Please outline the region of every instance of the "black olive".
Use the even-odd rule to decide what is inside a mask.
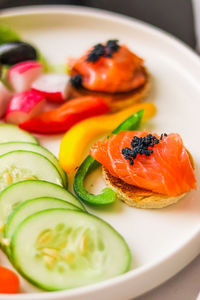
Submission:
[[[18,41],[14,42],[11,42],[0,45],[0,63],[6,65],[13,65],[23,61],[32,60],[37,60],[37,52],[35,48],[29,44],[24,42]]]

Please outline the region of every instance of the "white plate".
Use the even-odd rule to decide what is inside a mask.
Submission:
[[[157,115],[146,127],[159,132],[178,132],[182,135],[184,142],[196,161],[196,173],[199,180],[200,136],[198,130],[200,130],[200,60],[189,48],[167,34],[135,20],[117,15],[96,10],[65,6],[56,6],[52,7],[37,7],[7,10],[2,14],[1,20],[19,31],[24,38],[33,42],[39,47],[46,57],[54,63],[64,63],[67,56],[80,56],[84,50],[95,43],[116,37],[145,59],[147,67],[153,75],[153,84],[152,91],[149,97],[158,107]],[[187,264],[199,253],[200,239],[200,195],[199,190],[190,193],[177,204],[163,210],[143,210],[131,208],[119,202],[111,209],[95,209],[91,211],[112,224],[124,237],[130,246],[133,257],[132,270],[124,275],[93,285],[62,292],[50,293],[24,294],[13,296],[0,296],[1,300],[15,299],[22,300],[38,299],[103,300],[126,300],[141,294],[158,285],[175,274]],[[41,138],[41,143],[57,154],[61,136]],[[100,188],[103,184],[101,177],[97,174],[89,179],[96,183],[96,190]],[[23,291],[34,291],[32,287],[23,281]],[[2,254],[1,261],[6,261]]]

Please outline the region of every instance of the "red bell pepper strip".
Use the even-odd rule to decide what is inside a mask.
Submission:
[[[67,131],[71,127],[75,124],[82,120],[90,117],[107,113],[110,109],[105,103],[102,98],[98,97],[85,96],[85,97],[76,98],[62,105],[57,109],[42,113],[35,117],[25,122],[19,124],[19,127],[25,130],[32,132],[44,134],[55,134]]]

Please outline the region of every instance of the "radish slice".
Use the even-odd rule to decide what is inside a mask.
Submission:
[[[48,101],[53,102],[62,102],[67,99],[68,93],[69,95],[69,76],[65,74],[45,74],[41,76],[32,84],[32,90],[33,90],[39,93],[45,97]]]
[[[34,117],[38,114],[42,112],[45,103],[45,99],[42,95],[38,94],[33,91],[26,91],[24,92],[16,94],[12,99],[11,99],[7,109],[6,116],[6,122],[17,124],[24,122]]]
[[[0,118],[1,118],[5,115],[7,108],[7,107],[12,96],[12,94],[2,82],[0,82]]]
[[[10,68],[8,72],[8,80],[15,91],[16,92],[22,92],[30,89],[32,84],[43,72],[43,65],[35,61],[24,61],[26,62],[19,63]]]

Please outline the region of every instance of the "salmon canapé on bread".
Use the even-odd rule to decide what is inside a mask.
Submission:
[[[102,96],[106,102],[110,107],[112,111],[119,110],[134,103],[141,101],[148,93],[150,88],[150,81],[148,72],[142,59],[129,50],[125,45],[119,45],[117,40],[110,40],[103,44],[98,44],[93,47],[78,59],[73,59],[69,60],[70,73],[71,79],[71,89],[70,91],[71,97],[76,97],[86,95]]]
[[[103,175],[107,186],[113,189],[121,200],[130,206],[141,208],[162,208],[175,203],[180,199],[188,192],[192,189],[196,189],[196,180],[194,172],[194,163],[190,154],[184,146],[181,138],[179,134],[172,133],[159,136],[146,131],[124,131],[114,135],[102,142],[97,142],[91,149],[90,155],[103,165]]]

